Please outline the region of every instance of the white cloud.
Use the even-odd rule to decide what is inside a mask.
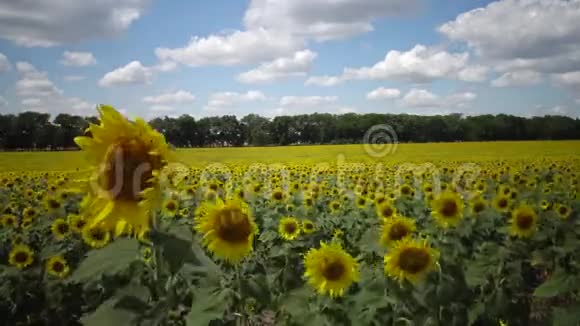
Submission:
[[[160,105],[154,105],[150,107],[150,111],[155,112],[171,112],[175,111],[175,108],[171,107],[172,106]]]
[[[143,98],[143,102],[153,104],[179,104],[192,102],[195,100],[195,96],[189,92],[183,90],[179,90],[172,93],[166,93],[160,94],[156,96],[148,96]]]
[[[237,80],[243,83],[254,83],[267,82],[292,77],[305,76],[311,68],[313,62],[317,56],[317,54],[309,50],[296,51],[293,56],[279,58],[269,62],[264,63],[255,69],[239,74]]]
[[[191,66],[223,65],[227,66],[230,65],[256,63],[282,56],[297,49],[302,46],[303,42],[292,37],[286,34],[274,33],[265,29],[256,29],[247,31],[236,31],[228,35],[211,35],[204,38],[196,37],[192,38],[187,46],[180,48],[156,48],[155,53],[162,62],[171,61]]]
[[[64,80],[67,81],[78,81],[86,79],[86,77],[85,76],[77,75],[66,75],[65,77],[64,75]]]
[[[360,111],[356,108],[352,107],[341,107],[337,109],[337,112],[340,114],[353,113],[357,113]]]
[[[398,102],[402,107],[417,108],[460,108],[465,106],[476,99],[476,94],[470,92],[450,94],[446,96],[441,96],[430,92],[424,89],[417,89],[413,88],[406,93]]]
[[[572,109],[565,105],[560,104],[558,105],[536,105],[534,109],[528,115],[528,117],[539,116],[552,115],[567,116],[573,118],[580,118],[580,111]]]
[[[61,113],[67,113],[81,115],[85,115],[96,106],[77,97],[67,97],[48,77],[46,72],[39,71],[31,64],[27,62],[16,62],[16,68],[19,74],[19,79],[16,83],[15,90],[16,94],[20,99],[23,109],[28,110],[42,112],[48,112],[56,114]]]
[[[116,36],[124,31],[136,20],[141,16],[149,1],[145,0],[107,0],[79,3],[75,1],[63,0],[46,1],[42,0],[30,0],[26,1],[0,1],[0,38],[11,41],[20,46],[32,47],[37,46],[44,47],[53,46],[65,43],[73,43],[85,40]]]
[[[368,93],[366,97],[370,100],[388,99],[392,99],[400,97],[401,93],[399,89],[393,88],[388,88],[380,87]]]
[[[247,29],[264,28],[291,34],[303,38],[310,38],[320,41],[350,37],[373,30],[372,22],[378,18],[390,16],[397,16],[414,12],[417,8],[418,1],[414,0],[343,0],[339,1],[321,0],[295,0],[291,1],[281,0],[253,0],[245,14],[244,22]]]
[[[405,52],[394,50],[389,51],[383,60],[370,67],[352,68],[345,68],[341,76],[323,76],[311,77],[305,84],[309,85],[332,86],[348,80],[379,80],[394,79],[416,83],[424,83],[439,79],[454,79],[468,81],[481,81],[485,80],[488,69],[482,66],[468,66],[469,54],[465,52],[459,53],[452,53],[435,48],[430,48],[423,45],[417,45],[410,50]]]
[[[68,66],[78,66],[76,67],[88,66],[96,64],[96,60],[92,53],[88,52],[75,52],[65,51],[63,54],[63,59],[59,62],[63,65]]]
[[[285,96],[280,99],[279,105],[283,107],[308,107],[325,105],[329,104],[334,103],[339,99],[335,96]]]
[[[245,93],[231,92],[224,92],[212,93],[209,97],[208,104],[204,107],[204,111],[218,111],[223,108],[230,107],[243,103],[262,101],[266,100],[266,96],[260,91],[251,90]]]
[[[552,77],[553,81],[557,84],[570,89],[580,92],[580,71],[572,71],[574,72],[570,72],[558,74],[553,74]]]
[[[564,72],[580,69],[580,1],[576,0],[567,1],[541,0],[505,0],[491,3],[484,8],[478,8],[462,14],[455,19],[442,25],[438,30],[453,40],[465,42],[471,47],[484,59],[495,63],[499,70],[533,70],[541,72]]]
[[[11,69],[11,65],[8,59],[4,54],[0,53],[0,72],[8,71]]]
[[[117,85],[138,84],[145,84],[151,82],[152,73],[151,68],[143,66],[140,61],[133,61],[128,64],[122,67],[120,67],[104,75],[98,82],[99,86],[104,87],[109,87]]]
[[[491,86],[496,87],[524,86],[536,85],[542,82],[542,75],[536,71],[526,70],[519,71],[507,72],[491,82]]]

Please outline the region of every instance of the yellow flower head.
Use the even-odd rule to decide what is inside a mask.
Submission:
[[[13,247],[9,254],[9,264],[18,268],[23,269],[29,266],[33,263],[34,259],[33,253],[32,249],[28,246],[24,244],[18,244]]]
[[[16,216],[15,216],[11,214],[5,214],[1,216],[1,223],[3,227],[5,227],[16,228],[18,224],[17,221]]]
[[[28,219],[32,219],[36,217],[38,213],[36,209],[32,207],[27,207],[23,210],[22,217]]]
[[[511,234],[520,238],[527,238],[533,235],[536,229],[537,223],[537,215],[531,206],[523,205],[514,210],[512,213],[511,224],[511,228],[510,232]]]
[[[69,275],[70,269],[66,260],[60,255],[50,257],[46,263],[46,269],[48,273],[53,276],[62,279]]]
[[[555,210],[559,217],[563,218],[561,219],[566,219],[571,215],[572,211],[572,209],[568,206],[564,204],[558,204]]]
[[[493,203],[493,207],[497,210],[501,212],[506,212],[509,210],[511,203],[511,197],[509,196],[503,195],[499,195],[494,198]]]
[[[304,275],[309,285],[313,287],[319,294],[324,295],[328,294],[332,297],[338,297],[343,296],[345,291],[349,288],[352,283],[359,280],[359,267],[357,261],[350,255],[337,243],[328,244],[321,242],[321,247],[317,249],[310,249],[304,259],[304,263],[306,270]]]
[[[443,193],[436,199],[431,203],[432,215],[435,219],[438,224],[444,228],[457,225],[462,218],[463,214],[464,205],[463,200],[459,194],[455,192],[448,191]]]
[[[81,216],[77,215],[73,215],[69,216],[69,224],[71,228],[72,231],[76,233],[82,233],[82,231],[86,224],[86,220]]]
[[[203,245],[216,257],[224,260],[230,263],[238,263],[252,251],[253,241],[255,236],[258,232],[258,228],[254,221],[253,217],[247,204],[239,199],[235,199],[225,202],[218,198],[215,202],[206,202],[202,203],[195,216],[195,230],[203,235]]]
[[[315,230],[315,226],[313,222],[309,220],[303,220],[302,223],[302,229],[305,234],[309,234],[314,232]]]
[[[486,209],[488,204],[487,203],[484,199],[478,196],[471,200],[470,205],[472,213],[476,215],[480,213]]]
[[[101,248],[105,246],[109,243],[111,236],[109,230],[99,225],[92,226],[86,225],[82,231],[82,237],[84,242],[93,248]]]
[[[416,228],[415,220],[408,218],[396,216],[388,219],[383,219],[381,229],[380,243],[384,246],[388,246],[393,243],[401,240],[412,235]]]
[[[292,217],[285,217],[280,219],[278,229],[280,236],[286,240],[292,240],[296,239],[299,235],[301,230],[299,222],[296,218]]]
[[[134,123],[128,120],[112,107],[103,105],[98,108],[100,115],[100,125],[91,124],[88,130],[92,137],[76,137],[75,141],[87,155],[88,160],[95,170],[91,180],[90,192],[87,201],[85,215],[89,216],[88,224],[91,226],[100,225],[114,231],[118,234],[125,232],[125,228],[130,228],[137,233],[149,228],[150,214],[159,201],[159,178],[162,168],[167,165],[170,154],[169,147],[163,135],[153,129],[143,119],[136,119]]]
[[[59,241],[63,240],[70,234],[71,230],[71,228],[67,221],[61,218],[59,218],[54,221],[51,226],[51,230],[55,239],[59,240]]]
[[[429,272],[433,270],[439,257],[439,252],[429,246],[426,240],[414,240],[408,237],[400,241],[396,242],[384,258],[384,271],[386,275],[402,283],[406,280],[414,284],[423,279]]]
[[[162,206],[162,211],[165,216],[170,217],[174,217],[177,213],[179,209],[179,203],[174,199],[171,198],[166,200],[165,201]]]
[[[377,206],[376,210],[379,217],[379,218],[386,219],[394,217],[396,215],[397,211],[394,205],[389,201],[384,201],[382,204]]]

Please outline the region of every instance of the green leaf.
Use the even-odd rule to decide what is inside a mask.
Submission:
[[[485,310],[485,305],[480,302],[476,302],[468,311],[468,326],[473,325],[484,312]]]
[[[194,294],[194,298],[191,309],[186,318],[186,326],[207,326],[212,320],[221,319],[228,306],[231,295],[231,290],[227,289],[221,290],[217,288],[200,288]]]
[[[557,269],[551,277],[535,289],[533,295],[537,297],[543,297],[545,298],[552,297],[569,292],[571,290],[569,285],[573,284],[573,276],[568,274],[561,269]]]
[[[580,307],[577,306],[572,309],[568,308],[569,309],[561,308],[553,308],[553,326],[577,326],[580,322]]]
[[[114,309],[114,303],[117,299],[112,299],[107,301],[102,304],[92,313],[81,317],[81,321],[83,325],[88,326],[118,325],[132,325],[137,315],[127,310]]]
[[[491,273],[493,269],[497,267],[493,262],[487,259],[481,259],[473,262],[469,264],[465,272],[465,278],[466,282],[469,287],[474,287],[479,286],[485,283],[487,275]]]
[[[138,259],[139,250],[138,252],[139,245],[137,240],[125,238],[116,240],[112,243],[102,249],[90,251],[85,259],[81,262],[80,266],[76,269],[68,280],[72,282],[80,282],[88,280],[95,277],[99,277],[105,273],[113,274],[125,269],[129,266],[130,263]]]
[[[156,246],[161,248],[164,260],[166,261],[172,274],[177,273],[186,262],[198,262],[191,248],[192,247],[192,243],[191,239],[188,239],[176,232],[170,233],[157,231],[150,234],[151,239]]]

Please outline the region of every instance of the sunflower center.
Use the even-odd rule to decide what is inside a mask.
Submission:
[[[282,193],[280,192],[276,192],[273,194],[273,198],[276,200],[281,200],[282,198]]]
[[[406,272],[411,274],[415,274],[420,272],[426,269],[431,260],[430,255],[424,250],[417,248],[406,248],[400,255],[400,260],[399,264],[401,269]]]
[[[404,187],[401,189],[401,193],[404,195],[409,195],[411,191],[412,190],[408,187]]]
[[[340,279],[343,275],[345,273],[346,269],[343,263],[339,261],[335,261],[327,265],[324,269],[322,273],[325,279],[332,281],[336,281]]]
[[[296,224],[292,222],[293,223],[289,223],[285,224],[284,229],[286,233],[291,234],[295,233],[297,229],[298,229]]]
[[[559,213],[562,215],[566,215],[568,211],[566,207],[560,207],[559,209]]]
[[[453,200],[452,200],[447,199],[443,201],[442,206],[440,212],[444,217],[451,217],[455,216],[458,212],[458,207],[457,203]]]
[[[158,156],[149,155],[149,148],[141,142],[133,139],[120,142],[111,146],[106,154],[105,161],[99,180],[100,186],[109,193],[114,200],[129,201],[139,201],[139,195],[142,191],[151,186],[152,171],[161,167],[161,162]]]
[[[76,222],[76,226],[78,229],[82,229],[85,225],[87,223],[83,220],[81,219]]]
[[[478,202],[474,204],[473,208],[474,212],[478,213],[484,210],[485,208],[485,204],[481,202]]]
[[[394,241],[397,241],[405,237],[409,233],[409,229],[404,225],[399,223],[396,223],[390,228],[388,236],[390,237],[388,238]]]
[[[99,228],[92,228],[90,232],[91,238],[97,241],[102,241],[104,240],[106,236],[105,231]]]
[[[57,201],[53,199],[50,199],[48,202],[49,207],[52,209],[56,209],[60,208],[60,203]]]
[[[388,206],[387,207],[383,207],[383,209],[381,211],[383,217],[390,217],[392,216],[394,212],[392,208]]]
[[[52,263],[52,270],[57,273],[60,273],[64,271],[65,267],[65,266],[62,262],[56,261]]]
[[[312,230],[313,228],[313,224],[310,223],[306,223],[304,226],[306,230]]]
[[[170,211],[175,211],[177,207],[176,208],[176,204],[172,201],[171,201],[166,204],[166,209]]]
[[[507,207],[508,202],[507,199],[506,199],[503,198],[498,201],[498,205],[500,208],[504,208]]]
[[[525,230],[529,229],[533,225],[534,219],[532,215],[528,214],[518,214],[516,218],[516,222],[519,229]]]
[[[27,253],[23,251],[18,251],[14,256],[14,261],[18,263],[23,263],[27,261],[29,257],[28,253]]]
[[[220,238],[227,242],[234,243],[242,243],[247,241],[252,231],[248,216],[238,209],[223,209],[219,214],[218,218],[217,233]]]
[[[58,223],[57,230],[58,230],[60,234],[65,234],[69,232],[69,225],[65,223],[60,223],[59,225]]]
[[[362,206],[365,205],[366,202],[365,199],[361,198],[358,200],[358,205]]]

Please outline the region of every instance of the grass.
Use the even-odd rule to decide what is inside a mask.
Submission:
[[[178,159],[183,163],[194,166],[203,166],[214,163],[230,164],[237,163],[309,163],[325,162],[334,163],[346,162],[379,161],[387,163],[441,161],[447,160],[468,161],[538,158],[542,157],[555,158],[574,156],[580,156],[580,141],[528,141],[524,142],[477,142],[455,143],[399,144],[395,151],[375,159],[367,153],[363,145],[331,145],[309,146],[221,148],[178,149]],[[7,152],[0,154],[0,171],[40,171],[57,170],[61,171],[72,170],[87,166],[81,152]]]

